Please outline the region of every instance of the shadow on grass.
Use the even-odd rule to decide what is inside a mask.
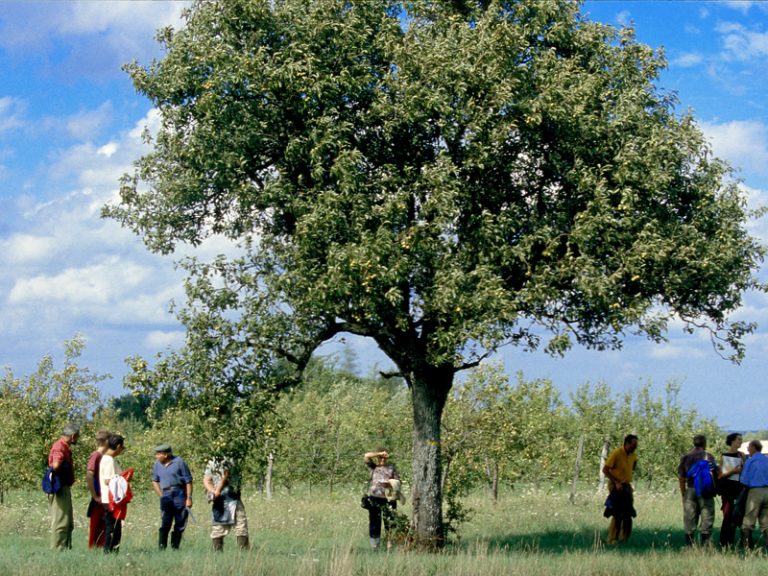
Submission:
[[[590,531],[586,530],[576,531],[556,530],[518,534],[501,535],[476,539],[472,541],[461,541],[452,545],[458,550],[470,550],[478,546],[487,547],[489,551],[531,552],[535,553],[556,554],[579,552],[612,552],[638,554],[649,553],[657,553],[661,551],[678,551],[686,548],[684,544],[685,539],[683,530],[656,530],[639,527],[634,529],[628,542],[614,544],[609,546],[606,539],[606,529]],[[712,538],[714,545],[710,550],[717,550],[718,532],[714,531]]]

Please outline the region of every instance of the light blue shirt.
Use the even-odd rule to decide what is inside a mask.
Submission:
[[[749,487],[768,487],[768,457],[761,453],[756,453],[748,458],[741,474],[741,483]]]

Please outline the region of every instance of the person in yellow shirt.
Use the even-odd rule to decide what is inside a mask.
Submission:
[[[636,451],[639,439],[633,434],[628,434],[624,439],[623,446],[616,449],[610,454],[602,470],[609,482],[609,494],[604,515],[611,518],[608,531],[608,545],[613,544],[617,541],[626,542],[631,535],[633,518],[636,514],[633,504],[633,493],[632,480],[637,461]]]

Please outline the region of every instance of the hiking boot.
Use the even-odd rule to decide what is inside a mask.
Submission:
[[[216,538],[212,538],[212,547],[214,551],[218,552],[222,552],[223,550],[224,538],[222,537],[218,537]]]
[[[160,530],[159,532],[158,545],[160,550],[164,550],[167,548],[168,540],[168,531]]]

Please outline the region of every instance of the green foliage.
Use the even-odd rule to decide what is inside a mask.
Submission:
[[[722,443],[722,434],[715,422],[679,405],[679,384],[669,382],[661,399],[654,395],[651,382],[621,394],[615,394],[607,384],[582,385],[573,393],[568,404],[563,403],[552,383],[546,380],[525,381],[520,373],[513,386],[500,366],[491,364],[475,369],[449,400],[444,420],[445,481],[454,493],[468,492],[480,485],[486,485],[493,500],[497,499],[499,486],[514,486],[520,482],[541,485],[561,485],[571,481],[579,438],[584,437],[584,449],[579,479],[597,485],[602,449],[606,442],[611,449],[620,446],[626,433],[639,435],[639,460],[635,478],[649,485],[662,484],[675,476],[680,456],[691,448],[694,434],[703,433],[709,437],[712,451]]]
[[[362,487],[367,482],[367,472],[362,459],[363,453],[381,447],[387,447],[396,462],[402,478],[408,480],[410,467],[406,457],[410,452],[410,438],[403,423],[409,420],[409,399],[402,384],[397,386],[377,378],[361,378],[315,360],[305,372],[306,381],[303,386],[282,397],[276,411],[282,424],[276,443],[275,479],[287,487],[299,484],[317,485],[324,484],[330,492],[336,485],[354,482]]]
[[[487,485],[494,500],[498,497],[498,483],[514,484],[518,480],[546,483],[563,479],[562,461],[570,456],[569,416],[552,382],[546,380],[526,381],[518,373],[516,385],[512,386],[499,364],[484,364],[472,372],[449,400],[444,420],[444,452],[450,466],[446,466],[445,476],[461,475],[464,480],[454,479],[454,483],[468,482],[472,486],[481,478]]]
[[[157,106],[163,121],[152,152],[138,161],[136,172],[124,179],[120,203],[104,211],[141,234],[152,250],[171,251],[179,240],[195,244],[214,232],[245,242],[246,256],[229,264],[245,294],[230,291],[209,297],[208,307],[248,309],[253,335],[269,335],[272,348],[312,347],[332,334],[346,330],[371,336],[404,368],[424,359],[434,366],[462,364],[461,358],[508,341],[535,345],[539,338],[528,328],[529,320],[555,331],[550,350],[562,353],[573,339],[598,348],[617,346],[625,326],[659,339],[673,314],[692,325],[706,324],[740,355],[740,338],[748,326],[726,322],[745,289],[758,286],[751,275],[763,253],[746,231],[744,200],[735,185],[724,184],[729,168],[711,157],[693,118],[674,116],[675,100],[653,84],[665,63],[661,55],[636,41],[631,30],[619,31],[579,16],[577,2],[491,2],[464,9],[438,8],[433,2],[345,2],[340,0],[267,2],[196,2],[180,31],[162,31],[167,56],[147,67],[127,66],[137,88]]]
[[[96,374],[86,368],[78,366],[77,361],[86,346],[83,337],[76,336],[64,343],[64,360],[61,368],[57,369],[52,356],[46,355],[40,361],[34,374],[18,378],[8,367],[0,380],[0,436],[4,439],[0,446],[0,460],[6,464],[0,468],[0,492],[38,485],[43,472],[51,445],[60,435],[66,424],[71,422],[81,426],[81,437],[86,440],[93,430],[89,427],[91,414],[101,406],[98,384],[109,376]],[[84,470],[86,458],[81,451],[75,449],[74,454],[79,470]]]
[[[637,479],[649,483],[662,483],[675,475],[680,456],[691,448],[693,435],[701,433],[706,434],[710,440],[710,446],[714,448],[723,435],[713,420],[704,417],[695,410],[682,407],[679,400],[680,385],[674,382],[667,383],[662,397],[655,397],[650,382],[620,395],[614,395],[606,384],[599,384],[593,387],[588,384],[579,387],[572,397],[576,427],[585,437],[584,465],[588,474],[599,469],[599,460],[602,444],[607,443],[611,449],[622,446],[623,436],[629,433],[635,433],[639,438]]]
[[[114,413],[115,417],[118,421],[129,425],[134,424],[144,428],[149,428],[151,419],[156,419],[164,412],[177,404],[177,400],[173,395],[162,393],[153,395],[139,391],[111,398],[108,402],[108,406]],[[137,367],[136,363],[141,361],[137,359],[128,360],[133,367]]]

